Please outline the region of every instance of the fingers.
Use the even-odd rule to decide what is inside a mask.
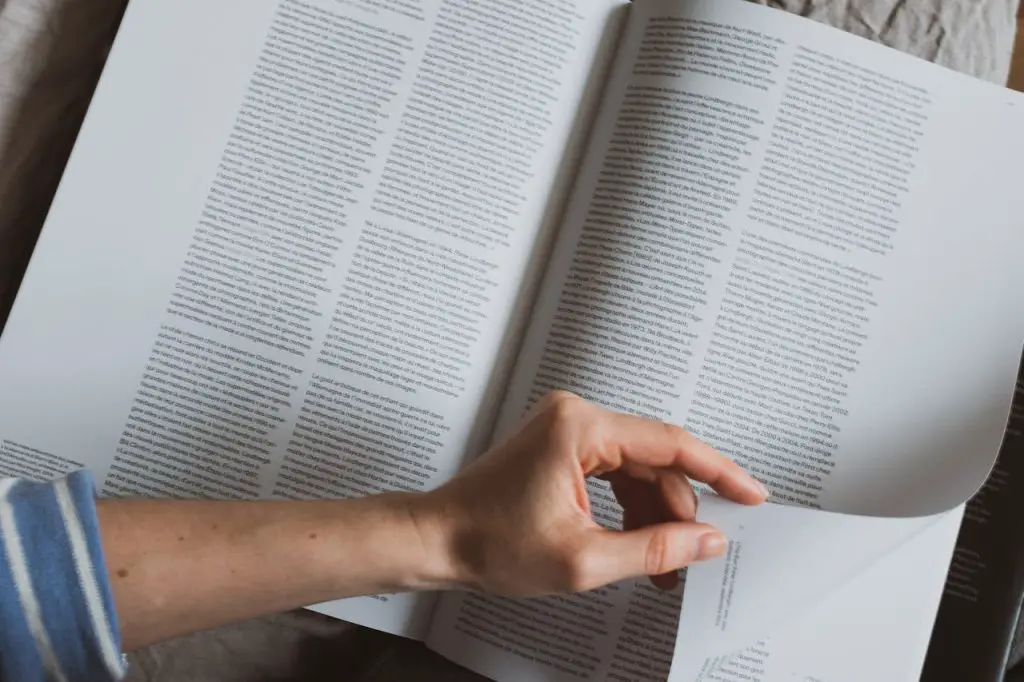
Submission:
[[[653,525],[638,529],[619,532],[597,529],[590,531],[580,550],[581,554],[578,564],[580,572],[575,582],[581,591],[629,578],[641,576],[661,576],[658,581],[665,582],[674,579],[665,577],[695,562],[718,557],[724,553],[727,544],[723,535],[712,526],[705,524],[672,522]]]
[[[709,485],[724,497],[745,504],[759,504],[768,498],[768,490],[735,463],[678,426],[627,414],[605,410],[569,393],[555,391],[535,406],[536,411],[548,411],[559,424],[570,426],[569,431],[579,431],[581,426],[591,435],[597,435],[597,447],[584,447],[575,453],[585,475],[599,475],[622,468],[633,475],[641,471],[649,476],[651,469],[674,470]]]
[[[675,589],[679,582],[679,576],[677,571],[674,570],[667,573],[649,576],[651,583],[658,588],[669,591]],[[654,524],[638,519],[626,509],[623,518],[623,530],[627,532],[644,528]]]
[[[658,479],[658,485],[661,495],[661,501],[668,513],[664,520],[695,521],[697,510],[697,499],[696,494],[686,476],[680,473],[671,471],[662,472]]]
[[[685,476],[676,472],[663,472],[655,483],[635,479],[624,474],[610,477],[616,499],[623,508],[623,529],[629,531],[671,521],[695,521],[697,506],[696,495]],[[649,576],[656,587],[667,590],[673,590],[680,580],[676,570],[665,574]]]
[[[603,434],[606,441],[596,454],[613,460],[599,463],[594,467],[607,470],[634,465],[679,471],[692,479],[706,483],[724,497],[745,504],[759,504],[768,497],[767,489],[735,463],[679,427],[630,415],[604,411],[603,422],[608,428]]]

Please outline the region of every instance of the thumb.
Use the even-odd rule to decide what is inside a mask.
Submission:
[[[584,554],[580,563],[585,573],[581,578],[586,590],[629,578],[644,576],[657,576],[676,571],[694,562],[714,558],[723,555],[728,544],[723,534],[711,525],[688,522],[671,522],[655,524],[631,531],[612,531],[604,529],[593,529],[581,549]]]

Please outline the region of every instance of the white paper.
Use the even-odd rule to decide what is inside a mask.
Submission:
[[[725,559],[695,564],[689,571],[677,646],[677,661],[693,661],[695,657],[714,657],[733,653],[779,632],[883,558],[897,551],[934,526],[948,521],[948,516],[896,519],[855,516],[769,504],[746,508],[710,495],[702,497],[698,518],[721,529],[730,541]],[[950,553],[951,545],[938,545],[939,555]],[[888,592],[894,602],[899,602],[899,592],[895,588]]]
[[[803,495],[800,502],[832,511],[877,516],[927,516],[957,507],[978,490],[994,463],[1005,427],[1024,336],[1024,272],[1016,261],[1024,243],[1017,216],[1024,210],[1024,199],[1014,186],[1024,152],[1024,101],[1020,96],[806,20],[744,2],[641,0],[634,7],[591,147],[555,251],[505,405],[498,430],[512,428],[524,410],[550,387],[565,388],[614,407],[681,424],[742,462],[757,445],[777,460],[760,464],[764,478],[782,476],[778,444],[789,436],[768,417],[755,435],[750,424],[700,418],[694,407],[726,389],[708,366],[709,349],[718,338],[724,301],[748,301],[741,318],[764,312],[769,289],[736,278],[738,267],[788,278],[791,266],[757,264],[776,257],[761,245],[769,243],[814,265],[826,261],[870,275],[868,303],[851,367],[833,387],[842,393],[835,418],[820,430],[831,438],[830,471],[822,475],[817,493]],[[750,208],[771,179],[760,172],[771,162],[772,123],[785,96],[787,74],[798,50],[806,49],[912,86],[929,98],[917,150],[895,218],[891,248],[885,255],[836,248],[754,221]],[[736,205],[719,220],[707,220],[705,209],[678,208],[656,216],[662,222],[676,215],[679,245],[691,244],[715,222],[722,224],[721,245],[701,258],[706,274],[690,296],[675,296],[664,281],[693,275],[662,245],[672,240],[637,216],[607,208],[612,178],[650,168],[643,184],[629,186],[652,206],[677,200],[689,145],[682,122],[677,146],[638,157],[616,128],[625,126],[640,140],[635,88],[650,88],[652,101],[659,91],[666,110],[682,121],[697,120],[699,108],[745,107],[762,123],[751,124],[749,142],[738,153],[747,170],[736,172]],[[699,73],[651,75],[633,73],[652,16],[711,23],[777,42],[776,64],[764,91]],[[621,250],[579,262],[581,244],[591,249],[608,225],[644,244],[615,244]],[[730,356],[734,368],[744,361],[769,364],[780,359],[772,347],[763,360]],[[758,400],[769,407],[789,396],[772,388]],[[715,168],[711,145],[698,149],[701,164]],[[750,393],[752,386],[739,374],[730,390]],[[670,169],[655,165],[670,152],[681,155]],[[741,114],[716,114],[722,123],[734,124]],[[702,298],[688,315],[676,313],[698,296]],[[657,334],[661,324],[666,338],[683,339],[674,347]],[[809,334],[817,325],[798,326],[796,334]],[[591,303],[593,312],[565,314]],[[753,339],[746,328],[733,336]],[[619,120],[620,105],[632,107]]]
[[[963,509],[955,509],[942,515],[940,520],[865,570],[847,585],[824,599],[808,612],[777,634],[772,644],[776,660],[769,668],[770,674],[766,681],[789,679],[794,675],[836,682],[856,682],[860,680],[884,680],[896,682],[916,682],[920,677],[944,584]]]
[[[176,454],[181,480],[202,475],[217,482],[204,490],[161,472],[161,493],[240,496],[341,496],[341,484],[365,488],[382,467],[411,488],[428,488],[452,476],[479,435],[489,430],[487,407],[506,342],[517,323],[532,261],[541,257],[566,179],[558,176],[596,84],[590,80],[620,0],[564,3],[557,16],[546,7],[496,8],[513,24],[544,15],[547,33],[530,37],[530,44],[545,44],[544,84],[529,84],[538,101],[513,131],[491,126],[527,99],[508,82],[498,85],[456,69],[424,75],[423,60],[467,59],[481,50],[499,57],[510,49],[506,41],[478,41],[496,19],[485,11],[453,30],[461,4],[438,0],[410,3],[309,0],[235,0],[222,2],[138,0],[129,7],[0,345],[0,454],[34,449],[53,459],[55,469],[92,468],[102,490],[120,484],[119,449],[138,453],[154,447],[153,422],[174,418],[184,439],[202,432],[204,419],[243,395],[261,403],[279,380],[280,402],[259,407],[274,424],[265,429],[234,413],[233,444],[212,455],[190,440]],[[461,334],[471,339],[442,372],[408,366],[397,384],[380,377],[395,370],[377,358],[370,373],[332,368],[320,352],[358,352],[349,337],[328,344],[340,329],[369,338],[376,349],[413,344],[431,362]],[[403,595],[319,607],[336,616],[405,635],[423,637],[433,598]],[[397,150],[440,132],[451,136],[444,161],[478,167],[460,178],[423,171],[404,177]],[[352,457],[369,457],[374,421],[407,436],[405,464],[395,464],[397,441],[389,442],[389,459],[354,470],[339,459],[337,442],[356,433],[364,440]],[[307,437],[299,452],[331,431],[321,463],[309,458],[293,489],[283,490],[290,443],[315,388],[324,396],[305,423]],[[410,216],[443,192],[418,189],[420,181],[442,183],[452,217],[419,224]],[[480,199],[482,177],[508,215],[469,219],[465,205]],[[141,403],[141,384],[165,389],[176,381],[179,405]],[[521,143],[505,152],[518,175],[494,183],[502,165],[490,163],[508,133]],[[407,387],[416,372],[456,378],[457,390]],[[427,306],[449,306],[464,303],[459,322],[443,314],[424,332]],[[250,304],[245,323],[225,332],[209,319],[230,317]],[[473,129],[489,136],[475,161],[463,153]],[[302,334],[308,351],[276,347],[277,335]],[[382,273],[372,254],[388,253],[401,279]],[[340,419],[377,404],[361,428]],[[358,315],[342,306],[352,301],[349,286],[362,287]],[[154,361],[158,339],[174,348],[161,362]],[[210,250],[216,249],[219,271],[205,277]],[[390,355],[392,366],[412,357],[404,346]],[[416,110],[417,98],[433,97],[431,111]],[[416,459],[428,439],[434,454]],[[396,217],[394,204],[417,206]],[[386,178],[407,190],[383,190]],[[476,284],[448,286],[461,275]],[[154,467],[172,460],[160,449]],[[208,378],[181,390],[198,373]],[[352,285],[358,262],[363,284]],[[145,470],[136,457],[132,477]],[[310,487],[317,466],[320,490]],[[432,437],[415,430],[428,422]],[[290,248],[294,261],[275,255]],[[507,230],[492,241],[480,235]]]
[[[946,513],[892,551],[865,567],[853,578],[775,630],[765,641],[736,643],[740,650],[729,652],[716,661],[701,648],[704,630],[713,624],[695,622],[701,615],[684,603],[680,634],[669,682],[703,682],[713,679],[723,682],[739,682],[744,663],[756,662],[758,682],[789,682],[794,679],[821,682],[861,682],[865,680],[884,680],[888,682],[912,682],[918,679],[926,655],[935,614],[945,583],[948,562],[959,528],[962,508]],[[698,565],[688,571],[688,602],[703,591],[718,592],[721,561]],[[795,574],[805,577],[809,572],[803,561],[819,551],[816,544],[798,549],[790,564]],[[730,514],[726,504],[713,502],[703,512],[710,518]],[[759,597],[768,597],[764,609],[773,608],[770,579],[757,586]],[[742,557],[748,571],[758,572],[760,558],[751,552]],[[738,613],[732,616],[735,624],[741,617]]]

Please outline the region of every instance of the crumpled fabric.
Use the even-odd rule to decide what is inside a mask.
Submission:
[[[63,170],[127,0],[0,0],[0,325],[2,329]]]
[[[1016,35],[1016,17],[1019,0],[752,0],[758,3],[782,9],[872,40],[960,72],[1002,85],[1006,83]]]
[[[14,297],[125,6],[125,0],[0,0],[0,330]],[[350,682],[381,682],[442,679],[454,682],[472,682],[484,679],[439,658],[421,645],[324,618],[308,611],[267,617],[162,644],[130,656],[129,682],[224,682],[346,679]],[[753,0],[845,30],[942,65],[1001,85],[1006,82],[1015,35],[1018,0]]]

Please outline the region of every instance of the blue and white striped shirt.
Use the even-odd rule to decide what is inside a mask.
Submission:
[[[89,472],[81,471],[51,483],[35,483],[20,479],[0,479],[0,682],[106,682],[123,678],[124,670],[116,615],[101,546],[93,480]]]

